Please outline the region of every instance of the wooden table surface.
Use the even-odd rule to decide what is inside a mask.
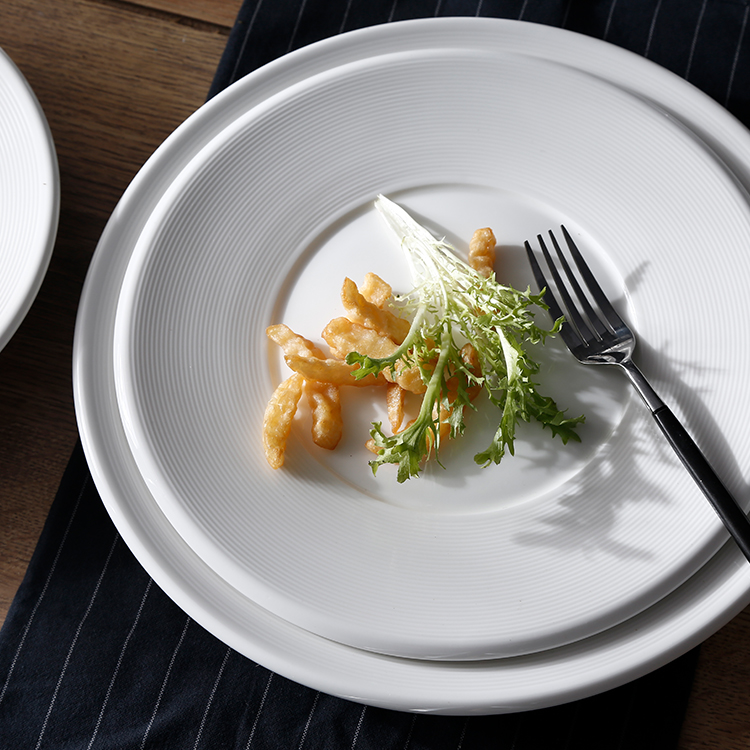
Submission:
[[[88,265],[108,217],[132,177],[161,141],[204,101],[241,0],[4,0],[0,4],[0,46],[11,56],[31,84],[47,116],[57,148],[61,175],[61,209],[58,239],[47,276],[32,309],[9,344],[0,354],[0,618],[2,622],[27,566],[64,469],[77,438],[71,379],[72,342],[77,304]],[[750,607],[704,643],[679,749],[716,748],[731,750],[750,747]]]

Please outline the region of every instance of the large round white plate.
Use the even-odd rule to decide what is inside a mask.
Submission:
[[[509,54],[528,54],[596,73],[655,102],[686,125],[730,165],[741,184],[750,185],[750,139],[745,129],[720,107],[678,78],[638,57],[595,40],[547,27],[502,21],[443,19],[376,27],[320,43],[282,59],[235,84],[196,113],[167,140],[136,177],[107,226],[90,269],[81,302],[74,352],[75,399],[82,440],[97,488],[124,539],[159,585],[202,625],[237,650],[289,678],[339,696],[389,708],[440,713],[486,713],[522,710],[573,700],[624,683],[676,657],[718,629],[750,601],[750,569],[734,545],[728,543],[687,581],[638,615],[599,634],[567,646],[513,658],[458,662],[413,660],[379,655],[321,638],[274,615],[237,590],[203,561],[166,519],[135,464],[119,414],[114,378],[113,340],[117,299],[133,248],[157,203],[191,159],[249,108],[309,76],[373,54],[473,43],[478,49],[502,48]],[[684,497],[683,513],[702,515],[706,523],[713,523],[701,498],[692,491]],[[701,440],[715,434],[706,419],[691,423]],[[723,472],[737,455],[728,451],[717,463]],[[728,271],[734,279],[748,276],[747,264]]]
[[[712,456],[723,455],[723,438],[742,456],[750,452],[750,405],[735,399],[744,386],[744,368],[733,367],[731,341],[741,339],[745,322],[692,302],[704,287],[718,288],[735,247],[750,246],[750,208],[734,177],[698,140],[646,102],[589,74],[534,58],[461,46],[372,56],[313,76],[252,108],[204,149],[173,183],[157,206],[138,241],[123,283],[115,328],[115,378],[122,416],[133,456],[157,503],[188,544],[235,588],[271,612],[316,634],[359,648],[412,658],[486,659],[554,648],[607,629],[654,603],[696,571],[725,539],[710,509],[684,500],[699,493],[620,374],[582,368],[558,348],[546,352],[545,386],[566,408],[589,417],[580,445],[563,446],[535,426],[521,430],[515,456],[482,471],[472,460],[496,430],[491,405],[481,403],[466,440],[456,441],[424,478],[399,485],[386,467],[373,477],[365,444],[371,420],[384,421],[382,392],[345,393],[346,441],[333,453],[306,446],[309,424],[303,418],[285,470],[274,473],[265,463],[259,434],[266,401],[288,370],[270,366],[266,326],[281,321],[318,342],[327,321],[342,314],[339,290],[345,275],[359,280],[370,269],[408,291],[408,266],[371,205],[378,191],[394,194],[444,234],[466,240],[476,226],[494,226],[502,247],[501,272],[525,289],[532,274],[508,265],[526,238],[564,221],[590,253],[610,261],[613,297],[628,300],[650,376],[686,411]],[[742,489],[741,473],[725,472],[732,487]],[[715,365],[708,375],[695,368],[706,359]],[[715,422],[700,428],[704,413]]]
[[[5,52],[0,49],[0,185],[0,350],[6,345],[24,318],[37,294],[46,272],[54,244],[59,214],[59,178],[56,152],[46,119],[37,99],[25,78]]]

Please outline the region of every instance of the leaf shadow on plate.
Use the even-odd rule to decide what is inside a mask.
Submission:
[[[589,464],[580,472],[559,497],[552,512],[540,518],[538,526],[519,535],[519,541],[531,545],[542,545],[560,550],[580,550],[584,552],[602,552],[621,559],[652,559],[655,555],[650,551],[617,539],[618,517],[632,504],[671,504],[676,518],[694,511],[696,502],[708,504],[697,485],[691,482],[687,485],[694,497],[671,499],[654,471],[647,477],[639,470],[639,461],[647,456],[652,464],[654,457],[667,468],[677,466],[680,471],[685,471],[678,458],[650,416],[648,409],[628,383],[633,393],[632,404],[610,440],[603,445]],[[700,395],[703,390],[687,383],[685,375],[710,378],[713,369],[705,364],[678,360],[662,347],[655,349],[636,332],[637,344],[634,359],[648,379],[651,371],[660,371],[659,380],[653,379],[652,384],[663,399],[682,420],[685,427],[704,451],[709,461],[743,507],[747,507],[750,494],[750,485],[740,479],[741,469],[721,429]],[[646,270],[640,266],[626,281],[627,288],[634,289]],[[583,498],[600,504],[594,513],[581,511]],[[695,558],[706,558],[715,552],[714,543],[698,553]],[[613,304],[622,312],[622,300],[613,300]],[[581,365],[581,370],[600,369]],[[625,373],[615,373],[626,380]]]

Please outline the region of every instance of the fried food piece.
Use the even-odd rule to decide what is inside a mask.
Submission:
[[[276,324],[267,327],[266,331],[267,337],[280,346],[285,355],[308,356],[318,357],[324,359],[325,355],[315,344],[304,337],[296,333],[284,324]]]
[[[339,388],[335,384],[305,379],[303,387],[312,416],[312,440],[319,446],[328,449],[334,449],[342,437],[343,427]],[[315,344],[283,324],[268,326],[266,332],[268,337],[281,347],[285,355],[311,357],[324,360],[326,356]]]
[[[376,455],[378,455],[381,449],[377,446],[374,439],[370,438],[365,442],[365,447],[371,452]]]
[[[397,383],[389,383],[386,388],[386,401],[387,413],[392,433],[398,432],[403,422],[406,391]]]
[[[343,433],[343,425],[339,387],[334,384],[311,380],[304,380],[304,390],[309,405],[312,417],[312,426],[311,431],[313,442],[320,447],[332,450],[338,445]]]
[[[377,359],[388,357],[398,348],[393,339],[381,332],[350,320],[343,316],[330,321],[322,332],[322,336],[335,356],[343,360],[351,351]],[[418,367],[406,367],[400,362],[394,373],[388,368],[381,373],[387,381],[397,383],[406,390],[419,394],[425,392],[426,387]]]
[[[410,322],[386,309],[382,309],[372,302],[368,301],[360,292],[354,282],[346,277],[341,292],[341,299],[348,318],[356,323],[384,334],[390,338],[397,344],[402,343],[408,334],[411,327]]]
[[[406,391],[396,383],[388,383],[386,390],[386,403],[388,416],[391,429],[394,434],[400,431],[404,417],[404,406]],[[365,446],[368,450],[377,455],[380,450],[376,444],[374,439],[370,438],[366,441]]]
[[[295,355],[287,355],[284,360],[291,369],[308,380],[315,380],[340,386],[370,386],[385,385],[388,381],[382,376],[368,375],[361,379],[356,379],[352,373],[355,368],[341,359],[310,357]]]
[[[442,407],[440,408],[441,416],[437,432],[438,432],[437,442],[438,446],[450,437],[451,429],[450,424],[448,420],[450,415],[449,411]],[[427,439],[428,447],[431,451],[435,446],[435,432],[427,432]]]
[[[476,230],[471,239],[469,246],[469,265],[476,271],[486,278],[490,278],[494,273],[496,237],[490,228],[482,228]]]
[[[333,355],[340,359],[345,359],[349,353],[355,351],[361,354],[365,354],[373,358],[381,358],[389,356],[397,349],[397,345],[388,336],[373,329],[368,328],[345,317],[339,317],[331,320],[322,331],[322,337],[328,345]]]
[[[360,292],[365,299],[379,308],[383,309],[386,303],[392,296],[392,287],[375,273],[370,272],[365,275],[362,285],[358,288]]]
[[[283,465],[287,441],[291,430],[291,426],[302,394],[304,381],[303,377],[294,373],[277,387],[267,405],[264,416],[263,425],[263,441],[265,456],[270,466],[274,469],[278,469]]]

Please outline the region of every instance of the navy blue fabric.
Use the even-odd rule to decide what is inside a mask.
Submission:
[[[284,748],[330,750],[545,750],[667,750],[676,744],[689,693],[697,649],[654,673],[612,691],[568,705],[512,715],[467,718],[417,715],[358,705],[297,684],[245,658],[202,629],[155,585],[127,548],[106,513],[79,446],[74,451],[33,558],[0,634],[0,749],[69,748],[145,749],[274,750]]]
[[[547,750],[615,750],[665,750],[676,747],[697,659],[697,649],[647,676],[609,692],[563,706],[517,714],[486,717],[433,717],[366,707],[303,687],[239,655],[198,626],[154,584],[122,541],[102,505],[79,444],[75,449],[32,560],[0,634],[0,748],[92,748],[143,749],[228,748],[248,750],[290,748],[401,750]],[[295,48],[350,29],[407,18],[452,15],[475,15],[505,17],[565,27],[618,44],[665,66],[700,87],[744,121],[750,122],[750,34],[747,27],[749,5],[743,0],[377,0],[246,0],[240,11],[208,97],[259,66]]]

